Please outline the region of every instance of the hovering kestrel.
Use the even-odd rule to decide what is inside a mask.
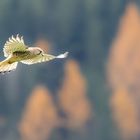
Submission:
[[[23,37],[19,37],[18,35],[15,37],[10,37],[8,41],[5,44],[3,49],[4,55],[7,58],[4,61],[0,62],[0,73],[4,73],[12,71],[16,69],[18,62],[22,62],[22,63],[30,65],[32,64],[44,62],[49,61],[56,58],[63,58],[67,57],[68,53],[69,52],[65,52],[64,54],[57,55],[59,56],[54,56],[49,54],[45,54],[43,50],[41,48],[35,47],[29,47],[24,44],[24,42]]]

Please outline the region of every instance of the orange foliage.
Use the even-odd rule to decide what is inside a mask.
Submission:
[[[57,123],[57,112],[52,100],[52,96],[51,98],[49,91],[46,88],[42,86],[39,86],[35,88],[27,102],[26,107],[24,112],[23,117],[21,121],[19,129],[20,131],[21,136],[23,140],[46,140],[49,136],[52,130],[56,127]]]
[[[50,43],[46,40],[42,38],[38,39],[35,45],[35,46],[40,48],[44,50],[44,52],[48,53],[50,50]]]
[[[114,41],[110,52],[108,68],[108,77],[110,85],[112,89],[113,94],[111,100],[111,106],[113,113],[113,117],[123,137],[127,138],[131,138],[133,139],[138,136],[139,129],[138,110],[138,106],[139,98],[137,98],[140,94],[140,84],[139,80],[140,70],[140,62],[139,64],[140,56],[140,17],[138,9],[135,4],[129,4],[124,15],[121,20],[120,25],[120,27],[117,36]]]
[[[111,106],[113,110],[113,117],[116,122],[116,123],[120,129],[120,131],[123,137],[126,138],[133,138],[138,135],[139,131],[139,120],[138,111],[135,103],[133,99],[130,95],[127,90],[120,88],[122,89],[118,89],[113,95],[111,99]]]
[[[67,121],[66,119],[66,123],[67,127],[72,128],[79,128],[85,125],[85,123],[89,120],[91,112],[91,110],[89,102],[86,95],[86,83],[85,79],[81,73],[80,70],[79,66],[77,62],[73,60],[68,60],[65,66],[65,76],[64,81],[62,87],[59,92],[59,96],[60,106],[63,111],[66,115]]]
[[[57,127],[58,128],[62,127],[66,129],[69,128],[80,128],[84,127],[87,122],[90,118],[91,113],[91,109],[89,101],[86,95],[87,91],[86,90],[86,83],[85,79],[81,73],[80,70],[79,66],[77,62],[73,60],[68,60],[65,66],[65,75],[62,87],[59,91],[58,96],[58,102],[60,106],[57,107],[54,105],[52,97],[49,92],[45,87],[41,86],[36,87],[30,96],[27,102],[23,116],[20,123],[19,128],[20,133],[23,140],[44,140],[48,139],[53,129]],[[65,118],[58,116],[58,111],[62,110],[64,114],[66,114]]]
[[[127,85],[132,83],[135,79],[136,78],[135,76],[139,71],[140,73],[140,67],[139,63],[140,57],[140,19],[139,12],[137,8],[134,4],[130,4],[127,8],[125,14],[122,18],[120,23],[120,27],[117,36],[114,41],[110,52],[109,63],[109,76],[110,84],[113,86]]]

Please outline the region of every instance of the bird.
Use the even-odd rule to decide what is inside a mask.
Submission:
[[[66,58],[68,54],[68,52],[66,52],[57,56],[51,55],[44,52],[41,48],[37,47],[28,47],[24,42],[23,36],[19,37],[19,35],[16,35],[15,37],[12,35],[5,44],[3,49],[4,55],[6,58],[6,59],[0,62],[0,73],[4,74],[5,73],[13,71],[17,68],[18,63],[20,62],[24,64],[30,65],[38,63],[46,62],[55,59],[60,58]]]

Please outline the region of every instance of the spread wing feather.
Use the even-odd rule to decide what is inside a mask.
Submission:
[[[22,61],[21,62],[25,64],[31,65],[32,64],[44,62],[46,62],[56,58],[57,57],[52,55],[46,54],[41,54],[39,55],[34,58]]]
[[[22,52],[26,51],[27,46],[24,44],[24,41],[22,36],[21,38],[17,35],[18,36],[14,37],[13,36],[9,38],[9,40],[5,43],[3,51],[4,52],[4,56],[7,57],[13,53],[14,52],[19,51],[21,52],[24,51]]]
[[[37,63],[46,62],[54,59],[57,58],[59,59],[66,58],[68,54],[68,52],[66,52],[57,56],[46,54],[40,54],[38,55],[34,58],[26,60],[21,61],[22,63],[30,65],[33,64]]]

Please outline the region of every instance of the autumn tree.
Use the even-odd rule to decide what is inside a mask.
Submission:
[[[23,116],[21,120],[19,128],[22,140],[44,140],[48,139],[53,129],[57,126],[58,122],[56,107],[55,107],[51,96],[49,91],[45,87],[41,86],[37,86],[33,91],[28,99],[26,105],[24,113],[23,111]]]
[[[112,113],[114,120],[115,120],[121,135],[124,139],[139,139],[139,119],[138,119],[140,114],[139,110],[140,92],[140,62],[139,64],[140,56],[140,14],[136,5],[131,3],[126,9],[124,16],[122,16],[117,35],[113,42],[110,52],[110,54],[108,62],[108,76],[109,84],[113,93],[111,97],[111,105]]]
[[[91,108],[87,95],[87,88],[86,81],[80,70],[79,63],[74,60],[68,60],[65,65],[65,74],[62,86],[58,94],[59,98],[59,102],[61,111],[65,114],[65,124],[67,128],[74,129],[79,128],[79,129],[85,126],[88,120],[90,119],[91,115]]]

